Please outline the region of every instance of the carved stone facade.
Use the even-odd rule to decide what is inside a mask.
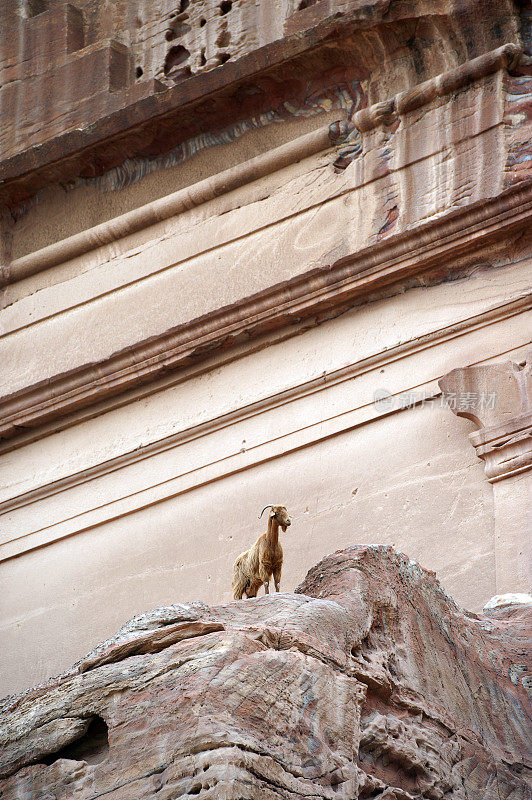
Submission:
[[[530,585],[532,561],[532,374],[529,352],[527,361],[520,364],[509,362],[455,369],[438,382],[452,410],[458,415],[472,420],[480,428],[468,436],[479,458],[483,460],[487,479],[493,484],[495,524],[496,582],[497,592],[526,591]],[[462,398],[462,407],[457,402],[457,398]],[[467,406],[463,401],[467,397]]]
[[[476,611],[497,591],[527,591],[520,560],[526,536],[528,418],[509,393],[496,420],[479,417],[482,430],[471,435],[481,461],[466,439],[476,423],[452,416],[437,382],[453,370],[464,369],[456,397],[466,404],[485,370],[521,375],[531,331],[531,13],[527,3],[510,0],[448,0],[187,1],[9,0],[0,7],[0,576],[1,693],[26,687],[66,667],[136,613],[177,600],[228,601],[232,562],[262,531],[256,514],[267,502],[284,502],[295,520],[285,539],[284,589],[293,590],[309,567],[329,552],[355,543],[393,545],[432,570],[459,602]],[[481,391],[503,393],[491,377]]]

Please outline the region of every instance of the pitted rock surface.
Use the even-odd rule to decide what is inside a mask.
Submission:
[[[276,594],[212,608],[201,603],[169,605],[132,619],[111,639],[98,646],[66,673],[21,695],[4,700],[0,708],[0,799],[10,800],[92,800],[103,796],[112,800],[173,800],[178,797],[243,799],[306,798],[405,800],[528,800],[532,797],[529,748],[530,606],[510,607],[482,617],[463,612],[441,589],[434,575],[388,547],[352,547],[329,556],[312,569],[295,594]]]

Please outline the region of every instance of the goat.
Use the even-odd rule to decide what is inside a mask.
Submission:
[[[262,510],[259,519],[266,509],[270,508],[267,531],[259,537],[252,547],[238,556],[233,568],[233,577],[232,590],[234,599],[240,600],[245,592],[247,598],[255,597],[262,584],[266,594],[269,594],[269,581],[272,574],[274,578],[275,590],[280,592],[280,583],[283,560],[283,552],[279,540],[279,526],[285,532],[287,527],[291,525],[291,520],[285,507],[281,505],[268,505]]]

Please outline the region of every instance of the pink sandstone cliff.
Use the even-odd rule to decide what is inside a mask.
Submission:
[[[351,547],[328,556],[312,569],[294,594],[281,594],[215,607],[198,603],[169,605],[135,618],[62,676],[0,704],[0,797],[4,800],[86,800],[104,797],[113,800],[173,800],[177,798],[313,798],[401,800],[523,800],[532,796],[527,767],[527,738],[530,732],[526,692],[531,680],[526,664],[529,607],[510,606],[480,617],[461,610],[441,589],[434,575],[389,547]]]

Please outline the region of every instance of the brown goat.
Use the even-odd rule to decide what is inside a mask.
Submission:
[[[259,537],[253,546],[248,550],[239,555],[234,565],[232,589],[234,599],[240,600],[245,592],[247,598],[256,597],[260,586],[264,585],[265,593],[269,594],[269,581],[272,574],[274,578],[276,592],[280,591],[280,583],[283,560],[283,552],[279,540],[279,526],[284,532],[292,523],[285,507],[281,505],[273,505],[265,507],[261,513],[260,518],[266,508],[270,508],[267,531]]]

